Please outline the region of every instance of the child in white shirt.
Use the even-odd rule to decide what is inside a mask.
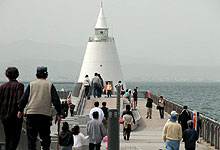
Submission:
[[[85,136],[81,133],[80,132],[80,127],[77,125],[75,125],[72,130],[73,131],[73,135],[74,141],[73,150],[82,150],[82,142],[81,144],[82,140],[88,139],[89,136]]]

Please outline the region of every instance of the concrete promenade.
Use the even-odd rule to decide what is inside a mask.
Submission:
[[[125,141],[123,138],[122,133],[122,125],[120,125],[120,145],[120,149],[124,149],[131,150],[135,148],[133,147],[136,147],[141,150],[161,150],[165,149],[165,144],[162,140],[162,133],[163,127],[169,117],[169,115],[165,113],[165,119],[160,119],[158,109],[157,111],[154,105],[153,110],[153,112],[152,119],[146,119],[146,109],[145,105],[146,103],[146,99],[138,99],[138,105],[137,109],[139,112],[141,116],[141,120],[139,122],[138,128],[131,132],[131,136],[129,141]],[[91,98],[91,100],[87,100],[84,111],[84,114],[89,114],[90,109],[94,107],[93,106],[94,101],[99,101],[100,103],[100,108],[102,102],[105,101],[107,102],[107,107],[111,109],[112,108],[116,108],[116,98],[106,98],[102,97],[104,98]],[[197,144],[197,150],[211,150],[213,149],[209,147],[204,144]],[[181,143],[180,150],[184,150],[184,145],[185,144]],[[103,148],[104,150],[105,143],[103,143]]]

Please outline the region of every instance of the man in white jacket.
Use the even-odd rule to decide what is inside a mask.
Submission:
[[[93,116],[93,112],[97,111],[99,114],[99,119],[98,120],[102,122],[103,119],[105,119],[104,116],[104,114],[101,108],[99,108],[99,103],[97,100],[94,104],[95,107],[90,110],[90,114],[89,115],[90,119],[94,119]]]

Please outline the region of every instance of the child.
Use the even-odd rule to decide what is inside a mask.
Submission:
[[[73,140],[72,132],[69,130],[69,126],[67,122],[63,122],[62,132],[60,134],[59,139],[60,139],[59,143],[61,147],[61,150],[72,150]]]
[[[110,82],[108,82],[107,89],[107,96],[110,97],[111,97],[112,90],[112,86]]]
[[[108,136],[106,136],[103,138],[103,142],[106,142],[106,150],[108,150]]]
[[[183,142],[185,142],[185,149],[195,150],[196,146],[196,142],[198,139],[198,134],[193,127],[194,122],[192,120],[188,120],[190,121],[187,121],[188,129],[186,129],[183,133]]]
[[[72,130],[73,134],[74,141],[73,150],[82,150],[82,145],[81,141],[87,139],[88,139],[89,136],[85,136],[81,133],[80,132],[80,127],[77,125],[75,125]]]

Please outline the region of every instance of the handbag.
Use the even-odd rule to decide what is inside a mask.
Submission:
[[[157,110],[161,108],[160,107],[158,104],[156,107]]]
[[[124,124],[124,122],[123,118],[120,118],[119,121],[120,124]]]

